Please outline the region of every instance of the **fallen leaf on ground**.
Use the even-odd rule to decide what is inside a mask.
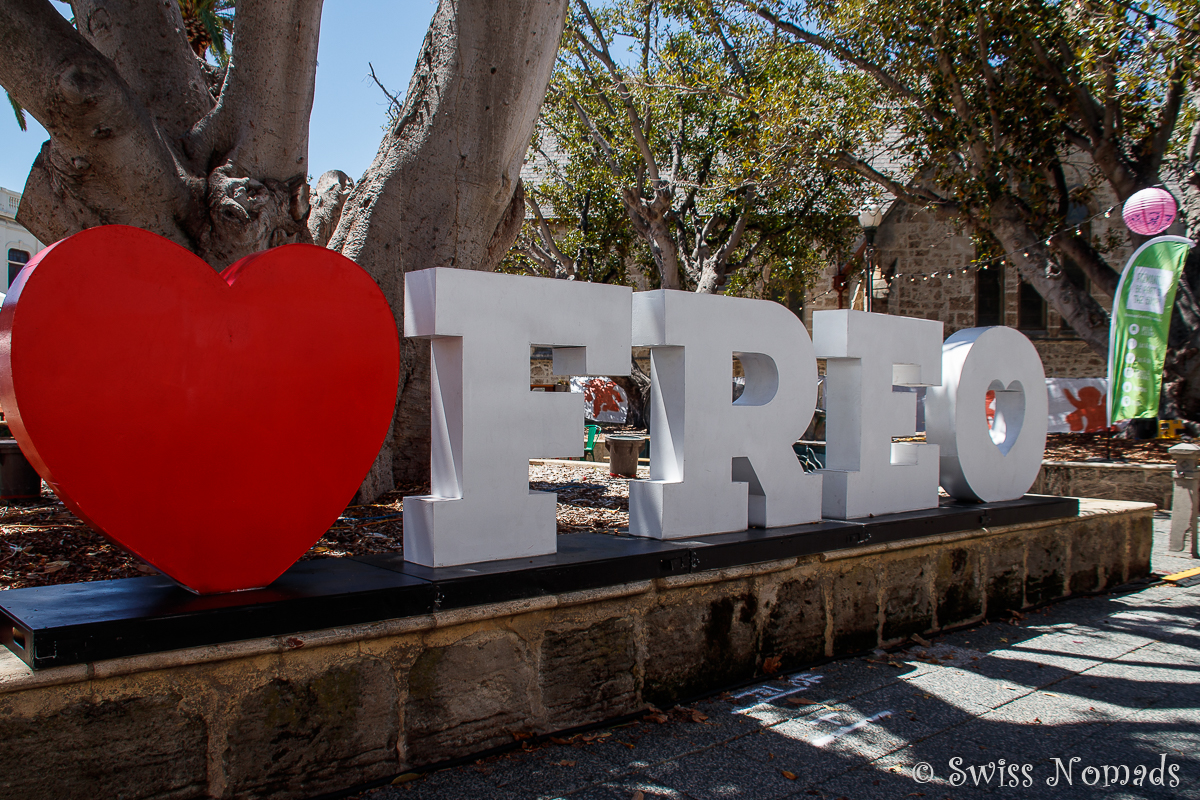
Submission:
[[[421,773],[405,773],[392,780],[391,785],[399,785],[413,781],[423,777]]]
[[[576,761],[570,760],[563,760],[558,762],[554,762],[559,766],[568,767],[572,767],[576,765]]]
[[[792,705],[800,706],[819,705],[817,701],[810,700],[806,698],[792,697],[793,698],[788,698],[786,702]]]
[[[911,635],[911,640],[925,647],[929,647],[932,646],[930,641],[918,634],[915,633]]]
[[[798,777],[796,774],[786,770],[781,770],[782,776],[789,780],[795,781]]]
[[[765,658],[762,667],[764,674],[774,674],[779,671],[782,665],[782,658],[776,655]]]

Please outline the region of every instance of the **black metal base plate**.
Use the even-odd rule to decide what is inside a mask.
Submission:
[[[987,504],[943,503],[938,509],[843,522],[827,520],[816,524],[739,532],[668,541],[589,533],[559,535],[557,554],[447,568],[426,568],[389,555],[300,561],[266,589],[199,598],[160,576],[0,591],[0,641],[34,669],[426,614],[434,611],[622,584],[630,582],[951,532],[1076,516],[1078,500],[1030,495],[1020,500]]]

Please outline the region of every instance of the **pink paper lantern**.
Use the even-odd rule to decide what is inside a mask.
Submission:
[[[1127,200],[1123,208],[1123,218],[1127,226],[1136,233],[1149,236],[1160,234],[1168,228],[1175,219],[1177,208],[1175,200],[1169,192],[1159,188],[1147,188],[1137,192]]]

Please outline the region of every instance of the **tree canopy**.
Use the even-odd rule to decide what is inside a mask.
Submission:
[[[802,287],[823,264],[828,250],[852,241],[856,230],[850,215],[859,181],[841,179],[830,167],[828,140],[843,138],[869,114],[871,81],[835,70],[814,54],[794,48],[756,27],[730,23],[696,3],[623,0],[599,6],[576,0],[571,10],[554,75],[540,116],[533,160],[542,177],[528,192],[532,221],[521,250],[538,273],[712,292],[775,294]],[[793,116],[810,115],[814,122],[784,138],[777,136],[780,104]]]
[[[839,163],[913,205],[927,210],[975,235],[983,253],[1002,254],[1098,354],[1107,354],[1108,313],[1064,265],[1077,264],[1096,289],[1111,296],[1123,264],[1110,257],[1114,243],[1073,235],[1072,209],[1107,196],[1122,202],[1137,191],[1188,171],[1187,141],[1198,109],[1197,58],[1200,54],[1200,36],[1193,0],[1130,4],[1120,0],[1053,1],[891,0],[730,0],[717,6],[733,20],[756,16],[795,44],[874,81],[893,141],[912,169],[906,176],[876,169],[864,149],[848,141],[839,149]],[[1193,291],[1180,291],[1177,317],[1191,328],[1176,330],[1175,351],[1196,350],[1197,317]],[[1185,414],[1200,419],[1200,386],[1191,381]],[[1193,236],[1200,221],[1191,217]]]

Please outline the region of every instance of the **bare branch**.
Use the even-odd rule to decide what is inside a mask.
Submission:
[[[591,118],[575,97],[571,97],[569,101],[583,125],[588,131],[591,138],[601,152],[605,164],[613,175],[618,175],[620,170],[615,158],[612,147],[599,130]]]
[[[389,116],[398,115],[402,106],[401,100],[387,89],[377,76],[374,70],[372,62],[368,62],[370,77],[387,98],[389,102]]]
[[[585,0],[576,0],[597,41],[595,45],[579,30],[575,29],[576,37],[587,50],[605,66],[613,80],[631,126],[631,133],[645,162],[650,179],[656,186],[660,180],[658,165],[651,151],[647,140],[646,125],[634,106],[632,94],[622,72],[612,57],[602,30]]]
[[[525,198],[526,203],[535,216],[536,224],[536,229],[544,251],[551,255],[562,271],[569,278],[574,278],[577,274],[577,264],[567,257],[558,246],[540,207],[533,193],[528,193]]]

